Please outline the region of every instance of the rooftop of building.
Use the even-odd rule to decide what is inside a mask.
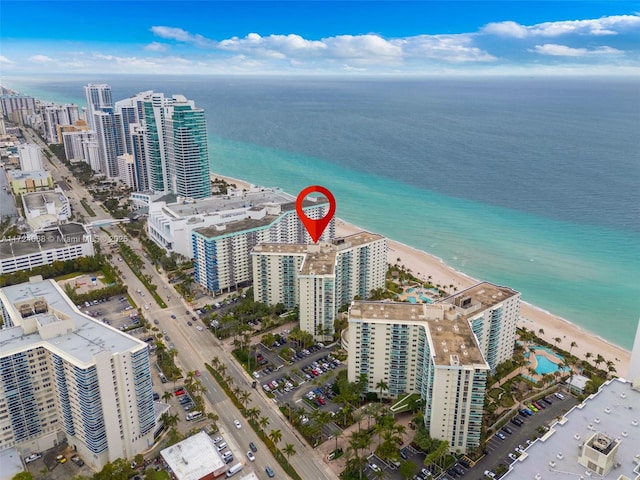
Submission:
[[[234,233],[251,230],[269,225],[278,219],[278,216],[272,215],[267,215],[260,219],[255,219],[247,218],[226,223],[219,226],[214,226],[195,229],[194,232],[199,234],[206,238],[213,238],[223,236]]]
[[[46,208],[46,204],[54,203],[57,209],[68,203],[68,200],[61,191],[48,190],[38,192],[26,193],[22,195],[23,201],[27,208],[31,210],[36,209],[42,209]]]
[[[307,253],[300,269],[300,274],[305,275],[330,275],[334,274],[337,253],[332,244],[319,244],[317,245],[309,245],[308,248]]]
[[[0,330],[0,352],[5,355],[18,351],[23,351],[46,342],[55,350],[80,363],[90,363],[93,356],[101,352],[121,353],[142,347],[147,347],[145,343],[81,313],[53,280],[34,280],[32,281],[10,286],[0,289],[0,299],[16,325],[12,327]],[[43,325],[60,320],[53,315],[54,310],[72,320],[73,329],[64,334],[44,340],[38,331],[26,334],[19,324],[23,319],[15,304],[33,303],[41,298],[47,303],[47,310],[42,313],[29,316]]]
[[[442,299],[440,303],[448,303],[456,306],[458,311],[463,315],[468,316],[478,311],[483,311],[489,309],[514,296],[520,293],[508,287],[500,286],[487,282],[482,282],[446,298]]]
[[[155,202],[165,202],[164,210],[169,210],[176,218],[188,217],[193,215],[210,214],[234,210],[247,209],[260,204],[289,204],[295,201],[295,197],[279,189],[258,187],[255,190],[249,191],[240,196],[218,195],[196,200],[190,200],[186,201],[173,194],[167,194],[151,200]]]
[[[88,233],[82,224],[74,223],[66,223],[47,228],[37,233],[31,233],[7,239],[0,240],[0,259],[4,259],[37,253],[42,251],[61,248],[67,246],[79,244],[88,241],[87,237]]]
[[[336,258],[338,252],[349,248],[361,246],[375,241],[384,239],[384,236],[363,231],[358,233],[335,239],[328,243],[324,242],[316,244],[282,244],[272,243],[260,244],[254,247],[253,253],[290,254],[305,255],[305,259],[301,268],[300,273],[304,275],[329,275],[334,273]]]
[[[199,480],[215,472],[212,478],[220,474],[225,467],[225,464],[221,458],[213,441],[204,431],[199,433],[165,449],[160,452],[163,458],[175,475],[178,480]]]
[[[512,464],[510,471],[502,478],[524,480],[543,480],[547,478],[586,478],[590,477],[608,480],[617,480],[621,478],[636,479],[640,477],[640,452],[637,448],[640,444],[640,390],[632,388],[632,383],[617,377],[602,385],[599,391],[571,409],[558,421],[552,425],[549,431],[525,450],[525,454]],[[620,444],[617,453],[616,467],[603,476],[597,475],[578,463],[578,457],[585,442],[590,445],[595,441],[603,445],[599,450],[605,454],[610,445],[609,440]]]
[[[26,179],[32,179],[36,180],[45,179],[49,178],[51,175],[49,171],[43,170],[26,171],[20,170],[11,170],[7,172],[13,181],[17,180]]]
[[[424,324],[431,340],[432,354],[436,365],[448,366],[457,365],[485,365],[485,361],[480,350],[475,337],[467,321],[461,320],[451,316],[447,305],[441,304],[415,304],[399,302],[354,301],[349,311],[349,319],[387,323]]]

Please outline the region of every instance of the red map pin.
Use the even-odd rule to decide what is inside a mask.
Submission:
[[[299,218],[302,222],[315,244],[316,244],[335,213],[336,207],[335,199],[331,192],[327,188],[315,185],[307,187],[300,192],[296,201],[296,210]],[[312,219],[307,217],[303,210],[303,202],[307,196],[313,192],[317,192],[322,194],[329,200],[329,211],[325,216],[319,219]]]

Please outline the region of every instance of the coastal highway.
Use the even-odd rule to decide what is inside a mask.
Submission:
[[[145,317],[151,321],[158,319],[160,330],[166,330],[178,353],[176,361],[183,371],[201,370],[201,382],[207,390],[204,394],[205,401],[209,403],[209,410],[215,412],[220,418],[218,425],[222,434],[233,450],[236,462],[245,463],[245,470],[254,469],[262,478],[265,466],[270,465],[274,470],[277,478],[288,478],[284,472],[263,443],[258,438],[244,418],[203,366],[205,362],[211,364],[211,360],[217,356],[227,367],[227,374],[233,378],[235,384],[251,392],[249,408],[256,406],[270,421],[265,431],[278,430],[282,432],[281,448],[289,442],[293,445],[297,453],[290,458],[290,463],[303,478],[316,480],[335,479],[335,475],[322,460],[319,453],[306,444],[291,427],[272,400],[265,397],[262,392],[251,388],[251,378],[240,368],[209,330],[199,331],[194,327],[202,322],[198,320],[190,328],[186,322],[191,318],[184,313],[192,310],[181,298],[169,283],[167,277],[157,272],[154,266],[143,256],[139,241],[131,239],[128,243],[143,261],[144,273],[151,276],[151,283],[157,286],[157,293],[167,302],[168,308],[161,309],[150,294],[124,261],[115,260],[118,255],[114,254],[114,262],[125,276],[130,296],[143,311]],[[64,180],[65,176],[74,179],[70,183],[71,191],[66,192],[81,213],[85,209],[79,205],[79,200],[84,197],[96,214],[91,220],[107,220],[111,218],[85,188],[79,184],[65,166],[55,156],[44,164],[56,181]],[[246,456],[250,440],[258,446],[255,462],[250,462]],[[46,144],[29,129],[24,130],[28,140],[45,148]],[[117,226],[104,227],[113,236],[122,236],[122,232]],[[236,429],[234,425],[235,418],[241,421],[242,429]],[[150,310],[144,310],[144,303],[150,303]],[[167,294],[172,298],[167,301]],[[172,314],[178,318],[171,319]],[[180,410],[179,415],[185,414]]]
[[[166,299],[165,291],[173,298],[168,303],[168,309],[160,309],[147,292],[143,298],[135,290],[140,288],[145,292],[144,287],[137,286],[137,277],[131,284],[130,291],[135,301],[151,303],[150,311],[143,310],[145,317],[150,320],[159,319],[161,330],[166,330],[178,353],[176,361],[184,371],[201,370],[201,380],[207,391],[204,395],[220,419],[218,423],[225,441],[234,447],[234,454],[242,456],[236,460],[245,462],[247,468],[254,466],[256,470],[264,472],[264,467],[268,464],[273,468],[278,479],[288,477],[277,463],[237,409],[206,370],[204,366],[205,362],[211,364],[211,360],[217,356],[227,367],[226,375],[232,376],[235,385],[248,391],[252,394],[247,408],[257,407],[270,422],[265,431],[278,430],[282,431],[282,440],[278,443],[281,448],[290,442],[298,453],[290,458],[291,464],[303,478],[323,480],[336,478],[335,474],[324,463],[319,453],[310,447],[291,427],[279,410],[277,405],[260,391],[251,388],[252,379],[237,364],[209,330],[198,331],[195,326],[204,324],[199,320],[188,326],[187,322],[191,318],[184,313],[193,310],[181,300],[177,300],[177,294],[164,275],[159,274],[146,258],[141,257],[145,265],[144,272],[152,276],[152,283],[158,286],[158,293]],[[246,456],[249,441],[254,441],[259,448],[255,462],[249,462]],[[233,423],[235,419],[241,420],[242,428],[237,430]],[[175,320],[170,318],[171,313],[177,316]]]

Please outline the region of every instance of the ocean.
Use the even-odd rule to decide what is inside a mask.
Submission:
[[[182,93],[207,111],[212,171],[261,185],[280,186],[293,195],[312,183],[330,188],[336,199],[339,218],[438,256],[453,267],[477,278],[521,290],[523,299],[630,350],[640,312],[640,97],[637,79],[613,77],[390,78],[131,76],[59,77],[48,79],[3,78],[4,85],[45,100],[84,103],[82,86],[90,82],[111,84],[114,100],[151,89],[169,94]]]

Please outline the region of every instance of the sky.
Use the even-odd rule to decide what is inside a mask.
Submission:
[[[495,1],[385,2],[297,1],[283,2],[261,1],[106,1],[99,0],[38,2],[2,0],[0,7],[0,76],[105,73],[168,74],[316,74],[380,75],[582,73],[640,75],[640,1]]]

